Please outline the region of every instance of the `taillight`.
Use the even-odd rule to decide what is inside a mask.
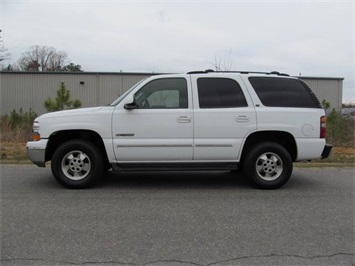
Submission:
[[[323,115],[320,119],[320,138],[326,138],[326,117],[324,116]]]

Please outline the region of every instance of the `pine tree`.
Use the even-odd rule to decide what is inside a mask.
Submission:
[[[70,100],[70,92],[66,87],[64,83],[65,82],[61,82],[59,88],[56,93],[58,95],[53,99],[49,98],[44,102],[44,106],[48,112],[58,111],[66,109],[75,109],[81,107],[81,101],[77,99],[73,101],[74,100]]]

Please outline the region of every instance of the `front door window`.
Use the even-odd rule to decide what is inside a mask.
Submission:
[[[167,79],[162,79],[151,81],[136,93],[135,98],[136,103],[139,109],[181,109],[188,108],[187,91],[187,84],[185,78],[165,78]]]

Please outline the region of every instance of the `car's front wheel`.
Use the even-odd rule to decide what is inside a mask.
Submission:
[[[279,144],[271,142],[267,142],[254,145],[250,150],[245,158],[244,165],[244,170],[245,174],[249,177],[253,184],[259,188],[270,189],[275,189],[280,187],[286,183],[291,176],[293,168],[292,160],[290,154],[284,147]]]
[[[82,140],[71,140],[60,145],[54,153],[52,158],[51,167],[53,175],[58,182],[65,187],[70,188],[85,188],[93,185],[103,172],[104,167],[101,154],[98,148],[90,142]]]

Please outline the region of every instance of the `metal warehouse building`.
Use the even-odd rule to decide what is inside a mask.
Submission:
[[[21,107],[23,111],[28,111],[30,108],[39,115],[45,113],[44,102],[47,98],[54,98],[61,82],[65,82],[66,88],[71,92],[71,99],[79,99],[82,103],[82,107],[89,107],[102,105],[106,105],[112,102],[120,95],[139,81],[147,77],[154,75],[153,73],[126,73],[122,72],[118,73],[97,72],[1,72],[0,76],[1,84],[1,114],[8,114],[13,110],[19,111]],[[332,108],[340,111],[342,104],[342,88],[343,78],[319,77],[301,77],[312,89],[320,101],[325,100],[329,102]]]

